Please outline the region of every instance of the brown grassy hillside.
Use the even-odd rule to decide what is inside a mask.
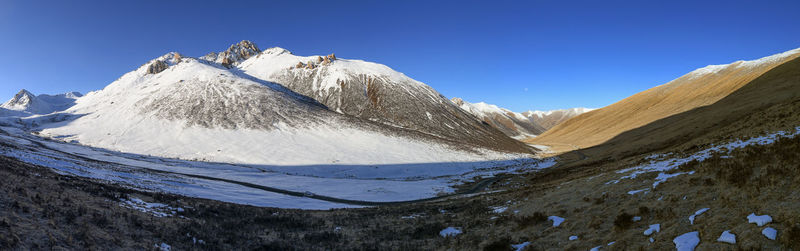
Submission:
[[[711,66],[694,71],[668,83],[634,95],[604,108],[583,114],[560,124],[536,138],[527,141],[529,143],[547,145],[571,145],[582,148],[592,147],[613,139],[619,142],[627,142],[621,148],[633,148],[654,143],[662,143],[666,140],[696,131],[704,121],[724,121],[726,116],[742,116],[736,113],[747,112],[762,104],[781,102],[788,98],[796,97],[797,82],[789,82],[775,87],[772,82],[782,82],[775,77],[789,77],[774,72],[772,77],[763,77],[767,72],[771,72],[776,67],[788,64],[800,55],[800,51],[795,50],[763,59],[761,64],[740,61],[727,65]],[[622,135],[621,134],[671,116],[714,104],[731,95],[745,86],[754,86],[756,92],[740,94],[734,99],[727,100],[723,105],[715,106],[715,110],[706,111],[701,115],[713,117],[699,117],[676,124],[666,124],[656,127],[665,131],[653,130],[643,131]],[[780,70],[787,74],[800,72],[800,68],[789,66]],[[623,152],[628,149],[615,149]],[[669,123],[679,122],[671,119]],[[777,96],[783,99],[776,100]]]

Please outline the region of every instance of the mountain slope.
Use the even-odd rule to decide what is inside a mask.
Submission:
[[[252,56],[248,54],[231,63],[230,67],[261,80],[277,83],[293,91],[318,101],[333,111],[384,124],[421,132],[452,141],[504,151],[523,152],[531,152],[530,148],[495,129],[476,120],[429,86],[408,77],[384,65],[358,60],[340,59],[334,55],[305,57],[297,56],[282,48],[270,48]],[[236,48],[249,47],[250,42],[243,41],[227,55],[235,54]],[[216,62],[221,62],[218,58],[206,57]]]
[[[637,147],[651,148],[666,142],[671,142],[676,137],[688,137],[693,134],[704,132],[715,126],[720,126],[722,122],[752,113],[761,106],[794,99],[795,87],[765,84],[764,77],[778,67],[793,61],[800,56],[800,48],[787,52],[751,61],[739,61],[725,65],[711,65],[691,72],[666,84],[645,91],[598,110],[575,117],[555,127],[539,137],[529,140],[530,143],[549,145],[567,144],[582,148],[594,146],[605,142],[611,145],[615,144],[618,152],[623,151],[636,152]],[[647,128],[648,133],[642,133],[645,126],[663,128],[655,131]],[[754,91],[751,86],[761,86],[762,90]],[[726,103],[717,105],[723,98]],[[671,125],[661,124],[670,120]],[[694,110],[702,110],[706,112],[698,113]],[[735,92],[737,96],[731,97]]]
[[[550,129],[561,123],[581,114],[595,110],[590,108],[572,108],[568,109],[564,109],[547,111],[527,111],[520,114],[530,119],[534,123],[540,126],[545,129],[545,131]]]
[[[21,112],[17,114],[46,114],[67,109],[72,106],[77,98],[81,97],[81,93],[73,92],[55,95],[50,95],[42,94],[37,96],[24,89],[22,89],[13,97],[8,101],[0,105],[0,107],[8,110]]]
[[[197,159],[222,162],[273,165],[347,164],[426,163],[436,162],[478,161],[507,156],[503,154],[462,147],[442,140],[405,130],[383,126],[333,112],[313,100],[288,90],[277,84],[261,81],[202,60],[180,56],[176,53],[169,53],[125,75],[102,90],[93,92],[77,100],[77,104],[64,112],[78,117],[73,120],[43,125],[39,134],[118,151],[186,159]]]
[[[476,103],[472,103],[465,101],[460,98],[453,98],[450,100],[462,109],[477,117],[482,121],[496,128],[510,137],[520,140],[536,136],[551,128],[555,125],[575,116],[593,110],[585,108],[577,108],[548,111],[527,111],[522,113],[518,113],[493,105],[482,102]]]

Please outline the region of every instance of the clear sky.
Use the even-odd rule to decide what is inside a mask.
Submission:
[[[231,44],[247,38],[263,49],[275,46],[283,47],[298,55],[335,54],[339,57],[379,62],[431,86],[448,97],[460,97],[472,102],[483,101],[518,111],[533,109],[544,110],[573,107],[601,107],[668,81],[699,67],[757,58],[800,47],[800,1],[584,1],[362,1],[255,1],[251,2],[217,1],[18,1],[0,0],[0,99],[6,100],[23,87],[37,94],[97,90],[151,59],[171,51],[197,57],[212,51],[222,51]]]

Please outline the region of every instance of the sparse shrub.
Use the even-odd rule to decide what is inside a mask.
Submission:
[[[540,212],[536,212],[532,214],[533,215],[517,217],[515,220],[517,223],[520,229],[524,229],[534,225],[540,223],[547,221],[547,216]]]
[[[783,236],[782,240],[783,244],[790,248],[794,250],[800,250],[800,224],[794,224],[792,227],[787,230]]]
[[[620,230],[624,230],[629,228],[633,223],[632,218],[633,216],[625,212],[623,212],[617,216],[614,222],[614,225],[615,229]]]
[[[594,216],[588,226],[593,229],[599,229],[600,225],[601,226],[604,221],[600,217]]]
[[[485,246],[483,248],[484,251],[501,251],[512,250],[511,243],[510,239],[506,237],[507,238],[503,238],[496,240],[492,241],[492,242]]]
[[[650,209],[646,206],[640,206],[638,209],[638,213],[641,215],[649,215],[650,211]]]

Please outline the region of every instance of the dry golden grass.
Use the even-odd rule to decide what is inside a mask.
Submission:
[[[743,98],[757,97],[757,101],[752,99],[728,101],[725,107],[714,107],[726,111],[725,115],[729,115],[733,112],[746,112],[754,106],[753,102],[775,103],[784,101],[771,98],[776,95],[786,96],[783,91],[789,90],[796,94],[796,86],[786,85],[772,88],[762,76],[776,67],[792,61],[800,55],[796,54],[781,61],[752,68],[738,67],[739,63],[732,64],[718,73],[695,78],[688,74],[665,84],[634,95],[606,107],[580,115],[556,126],[538,137],[528,140],[528,143],[544,145],[574,145],[581,148],[588,148],[622,136],[623,133],[651,124],[672,116],[717,103],[748,85],[757,85],[765,90]],[[652,131],[645,135],[623,135],[638,137],[650,137],[644,141],[657,141],[697,130],[694,124],[681,124],[679,125],[670,125],[667,131]],[[713,112],[703,115],[715,115],[718,121],[724,118]],[[633,138],[621,138],[620,142],[628,142]],[[761,83],[752,83],[757,79]],[[796,67],[792,73],[797,73]]]

